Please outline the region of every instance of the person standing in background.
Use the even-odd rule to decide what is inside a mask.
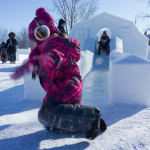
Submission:
[[[99,42],[98,41],[99,45],[98,50],[98,55],[100,55],[102,50],[104,50],[106,53],[106,55],[109,55],[110,51],[110,39],[106,32],[107,31],[104,31]]]
[[[8,48],[8,56],[10,60],[11,65],[12,64],[15,63],[16,59],[16,55],[17,49],[16,50],[17,40],[15,38],[15,33],[14,32],[10,32],[8,36],[9,36],[9,38],[6,43],[6,47]]]
[[[62,19],[59,20],[58,28],[60,33],[59,34],[59,35],[64,37],[67,38],[67,33],[65,29],[66,21]]]
[[[2,63],[6,63],[7,55],[7,50],[5,42],[2,42],[1,47],[0,45],[1,57]]]

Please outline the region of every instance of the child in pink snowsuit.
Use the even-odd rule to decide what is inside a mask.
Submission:
[[[76,132],[85,132],[87,138],[94,139],[97,135],[99,130],[103,131],[106,130],[106,125],[100,115],[100,111],[94,107],[85,106],[81,105],[82,91],[83,86],[82,81],[77,63],[81,56],[80,45],[78,40],[71,38],[67,39],[59,36],[59,31],[55,25],[52,17],[46,12],[44,8],[39,8],[36,12],[36,18],[30,23],[29,28],[29,36],[30,40],[34,41],[36,46],[30,53],[28,62],[21,66],[16,71],[12,76],[13,79],[18,79],[26,74],[30,72],[36,73],[39,77],[41,85],[47,93],[43,101],[43,103],[38,115],[39,120],[46,128],[53,129],[59,129],[67,131]],[[39,40],[41,39],[47,34],[44,32],[51,33],[48,37],[43,40]],[[40,29],[44,27],[44,31]],[[46,32],[47,28],[50,31]]]

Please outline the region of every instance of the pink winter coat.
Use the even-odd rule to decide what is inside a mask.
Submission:
[[[62,37],[60,37],[55,33],[46,41],[45,41],[39,46],[32,50],[29,57],[29,61],[28,62],[33,64],[37,67],[37,71],[36,72],[40,78],[40,82],[42,86],[47,93],[44,99],[44,102],[50,98],[52,95],[55,100],[56,100],[60,102],[67,103],[74,103],[81,104],[81,100],[82,90],[83,86],[79,70],[79,68],[76,62],[80,60],[81,54],[80,49],[80,45],[78,40],[70,38],[66,39]]]

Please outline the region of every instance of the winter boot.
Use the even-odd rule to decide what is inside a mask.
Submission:
[[[91,139],[91,140],[95,139],[100,131],[105,131],[107,128],[106,124],[102,118],[100,117],[100,113],[99,109],[95,108],[95,119],[92,124],[91,128],[86,134],[86,138]]]
[[[100,125],[100,113],[99,109],[95,108],[94,109],[95,115],[95,119],[92,124],[91,128],[86,134],[86,138],[93,140],[98,134],[100,130],[99,126],[100,127],[99,123]]]
[[[46,126],[45,125],[45,129],[48,131],[51,131],[51,128]]]
[[[104,120],[101,118],[100,121],[100,131],[104,131],[107,130],[107,126]]]

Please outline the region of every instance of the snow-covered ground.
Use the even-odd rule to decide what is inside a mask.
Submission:
[[[108,74],[108,58],[105,56],[100,56],[95,58],[95,67],[84,79],[83,99],[82,103],[88,105],[93,105],[99,107],[101,111],[102,116],[108,125],[108,130],[104,133],[99,135],[96,139],[92,141],[85,139],[83,134],[70,134],[49,132],[44,129],[42,125],[38,122],[37,118],[37,114],[42,102],[28,101],[23,101],[24,93],[24,83],[23,79],[19,80],[15,82],[9,79],[9,76],[20,63],[14,65],[10,64],[0,64],[0,150],[47,150],[45,149],[54,150],[118,150],[150,150],[150,144],[149,140],[150,134],[150,109],[144,106],[134,105],[105,105],[108,101],[107,93],[108,81],[107,82]],[[105,65],[99,65],[104,61],[105,61]]]

